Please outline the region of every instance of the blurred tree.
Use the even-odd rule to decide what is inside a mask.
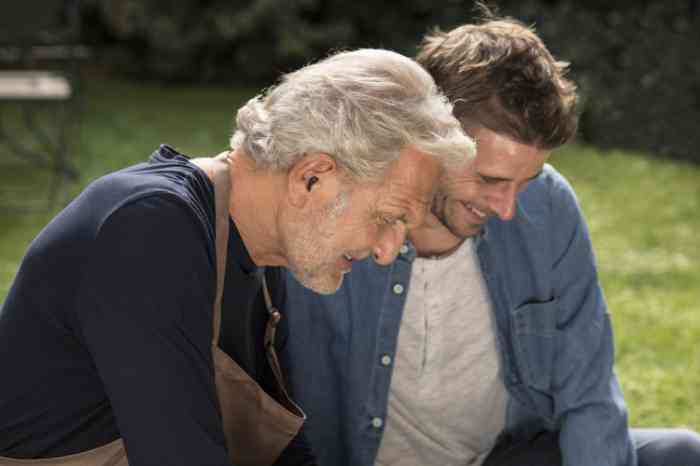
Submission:
[[[474,19],[473,0],[407,0],[391,2],[324,0],[84,0],[86,6],[85,27],[96,40],[119,47],[122,67],[139,76],[168,81],[220,82],[269,85],[281,74],[328,54],[330,50],[371,46],[390,48],[412,56],[423,33],[437,25],[445,29]],[[623,146],[699,161],[700,133],[695,127],[700,118],[700,0],[619,0],[615,2],[591,0],[583,5],[573,0],[503,0],[488,2],[500,7],[501,12],[537,26],[538,31],[556,56],[573,63],[572,76],[580,83],[583,99],[581,138],[605,146]]]

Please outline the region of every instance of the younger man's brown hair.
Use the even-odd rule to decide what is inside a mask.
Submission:
[[[437,30],[424,38],[416,58],[431,74],[438,85],[454,105],[454,113],[468,132],[470,128],[484,127],[522,143],[549,150],[561,146],[574,136],[577,126],[576,101],[576,85],[565,77],[568,64],[555,60],[534,30],[511,18],[498,18],[487,8],[481,5],[484,17],[479,23],[463,25],[447,32]]]

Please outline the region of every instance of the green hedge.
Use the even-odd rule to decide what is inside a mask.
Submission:
[[[349,2],[342,0],[148,0],[85,0],[85,29],[88,39],[106,45],[114,54],[105,54],[133,76],[169,81],[233,83],[266,86],[281,74],[327,54],[330,50],[368,46],[391,48],[412,56],[420,37],[436,24],[445,29],[473,19],[473,2],[456,0],[407,0],[399,2]],[[557,57],[572,62],[572,76],[580,85],[583,99],[580,139],[605,147],[625,147],[700,162],[700,131],[696,128],[700,119],[700,17],[698,0],[652,1],[589,1],[584,7],[572,0],[506,0],[495,3],[502,12],[534,25]]]
[[[581,9],[570,2],[561,2],[547,8],[538,7],[538,2],[530,2],[514,11],[517,16],[536,24],[541,35],[557,55],[572,62],[572,76],[580,83],[583,99],[580,137],[601,147],[625,147],[700,162],[700,11],[696,0],[676,1],[666,2],[621,2],[613,8],[602,2],[598,8]]]

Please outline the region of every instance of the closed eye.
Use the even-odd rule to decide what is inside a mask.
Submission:
[[[508,180],[503,178],[493,177],[483,175],[479,175],[480,178],[482,182],[489,184],[494,184],[505,181],[509,181]]]
[[[388,215],[380,215],[379,220],[380,223],[386,225],[395,225],[400,222],[406,224],[408,223],[405,215],[398,216]]]
[[[507,182],[512,180],[507,178],[493,177],[479,174],[481,181],[490,184],[495,184],[501,182]],[[534,175],[525,180],[525,183],[535,180],[542,172],[541,170]]]

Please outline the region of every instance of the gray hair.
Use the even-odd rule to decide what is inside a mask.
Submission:
[[[283,77],[280,84],[251,99],[237,113],[236,130],[231,139],[231,148],[242,148],[259,166],[286,171],[306,153],[321,152],[332,156],[343,170],[355,179],[375,179],[381,176],[390,163],[398,158],[401,150],[409,145],[434,157],[447,168],[462,165],[475,155],[475,144],[463,131],[459,123],[452,115],[452,106],[439,92],[431,76],[413,60],[391,51],[374,49],[362,49],[338,53]]]

